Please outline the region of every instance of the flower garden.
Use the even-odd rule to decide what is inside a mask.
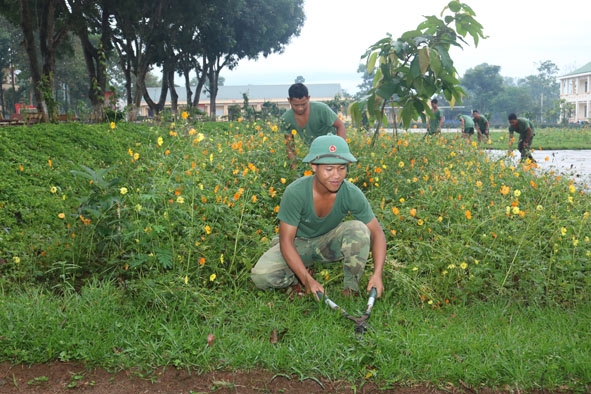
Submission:
[[[7,297],[76,297],[92,288],[106,287],[125,300],[154,311],[171,313],[171,306],[197,302],[209,312],[222,308],[227,313],[250,297],[268,305],[288,302],[282,292],[257,292],[249,279],[249,270],[268,247],[278,228],[276,217],[284,188],[297,177],[312,175],[302,163],[297,171],[289,170],[283,136],[274,122],[193,123],[188,115],[173,123],[89,125],[73,124],[1,129],[0,230],[0,292]],[[349,168],[348,178],[365,192],[387,236],[388,254],[384,279],[386,291],[376,305],[375,324],[380,328],[411,324],[393,311],[398,308],[428,314],[487,309],[487,305],[509,305],[513,308],[552,308],[570,314],[580,308],[587,311],[591,302],[591,197],[581,186],[557,174],[542,172],[534,163],[518,163],[514,156],[494,159],[453,132],[425,139],[420,134],[381,135],[376,146],[370,147],[371,136],[360,130],[348,129],[348,141],[359,162]],[[351,379],[390,379],[382,368],[393,360],[364,360],[379,345],[367,343],[357,364],[339,366]],[[43,350],[37,359],[15,344],[0,352],[0,359],[16,362],[41,362],[53,359],[87,359],[90,355]],[[311,297],[286,308],[296,308],[281,319],[273,312],[275,325],[263,326],[268,331],[290,325],[282,319],[301,319],[301,310],[313,308],[312,316],[330,314],[313,305]],[[338,293],[342,279],[339,265],[318,268],[316,275],[329,292]],[[553,371],[554,383],[583,384],[591,377],[591,369],[581,366],[563,374]],[[524,376],[488,376],[492,385],[518,381],[529,388],[533,384]],[[184,366],[197,363],[181,358],[150,360],[149,365],[170,364]],[[289,363],[285,361],[244,363],[282,370]],[[9,344],[17,335],[18,327],[1,327]],[[346,324],[329,315],[332,329]],[[430,374],[409,375],[417,379],[434,379]],[[583,360],[591,351],[588,345],[581,349]],[[493,132],[496,143],[507,135]],[[336,369],[318,373],[336,377]],[[402,371],[394,380],[410,379]],[[16,306],[4,304],[6,315]],[[300,157],[305,154],[305,146],[298,145]],[[214,330],[207,323],[201,334]],[[95,362],[111,365],[101,357]],[[255,301],[257,310],[266,307]],[[477,374],[475,381],[487,380]]]

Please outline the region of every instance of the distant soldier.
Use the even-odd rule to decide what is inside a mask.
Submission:
[[[473,117],[476,129],[478,133],[478,139],[479,145],[486,135],[487,142],[490,138],[489,129],[489,124],[488,120],[485,116],[480,114],[477,110],[473,110]]]
[[[468,115],[464,115],[462,114],[458,115],[458,120],[460,120],[462,135],[467,141],[471,141],[471,138],[474,133],[474,122],[472,118]]]
[[[512,112],[508,117],[510,125],[508,129],[510,137],[509,148],[511,150],[514,139],[513,135],[515,131],[519,134],[518,149],[521,155],[521,161],[528,159],[535,163],[534,159],[530,152],[531,144],[535,135],[533,124],[528,118],[519,118]]]
[[[301,83],[294,83],[288,90],[288,99],[291,109],[284,113],[281,120],[283,130],[285,134],[287,154],[288,158],[291,162],[291,168],[296,169],[296,159],[294,135],[292,133],[293,129],[302,138],[306,145],[310,146],[311,142],[318,136],[330,134],[335,134],[345,139],[346,137],[346,131],[345,124],[331,108],[327,104],[320,102],[311,102],[307,87]]]
[[[431,100],[432,111],[433,115],[429,119],[429,123],[428,128],[427,135],[433,135],[441,132],[442,125],[445,119],[442,114],[441,110],[438,107],[438,100],[435,98]]]

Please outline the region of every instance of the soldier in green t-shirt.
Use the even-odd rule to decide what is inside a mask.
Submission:
[[[359,283],[371,250],[374,264],[374,269],[367,286],[368,291],[375,286],[379,297],[383,291],[382,276],[386,253],[386,242],[384,233],[367,199],[359,188],[345,179],[349,163],[357,161],[350,151],[347,142],[342,138],[334,135],[318,136],[312,143],[308,154],[303,161],[311,164],[314,175],[299,178],[287,187],[281,200],[279,212],[279,236],[268,251],[262,255],[251,271],[251,277],[256,286],[261,289],[296,287],[316,296],[318,291],[325,293],[323,286],[307,270],[314,263],[333,263],[342,260],[344,288],[343,295],[359,292]],[[351,214],[353,220],[343,220]]]
[[[296,159],[294,134],[299,135],[308,146],[318,136],[336,132],[337,135],[346,138],[346,129],[344,123],[330,107],[324,103],[320,102],[311,102],[307,87],[301,83],[296,83],[291,85],[288,91],[289,96],[288,98],[291,108],[282,117],[281,121],[283,130],[285,134],[287,154],[288,158],[291,162],[291,168],[295,169],[297,164]]]
[[[434,115],[429,118],[429,123],[428,127],[427,134],[428,135],[436,134],[441,132],[442,125],[445,119],[442,114],[441,110],[438,107],[438,100],[435,98],[431,100],[432,111]]]
[[[477,110],[473,110],[473,118],[475,125],[476,130],[478,134],[478,139],[479,145],[486,136],[487,142],[490,138],[489,131],[489,124],[488,120],[485,116],[480,114]]]
[[[460,119],[462,135],[466,140],[471,141],[471,138],[474,133],[474,122],[470,116],[461,114],[457,116],[459,121]]]
[[[533,157],[530,150],[532,141],[535,134],[533,123],[529,119],[523,118],[519,118],[512,112],[508,117],[510,125],[508,129],[510,137],[509,144],[509,148],[511,151],[514,140],[514,132],[519,133],[518,149],[521,155],[521,161],[524,161],[528,159],[532,162],[536,162]]]

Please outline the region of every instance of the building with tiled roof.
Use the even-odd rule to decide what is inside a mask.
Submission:
[[[559,77],[560,85],[560,98],[566,100],[567,103],[571,103],[574,107],[569,122],[575,122],[577,123],[591,120],[591,61],[585,65],[563,76]]]

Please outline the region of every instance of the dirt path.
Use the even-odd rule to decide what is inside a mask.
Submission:
[[[329,381],[325,379],[305,378],[301,379],[296,376],[276,375],[266,371],[232,372],[211,372],[203,374],[170,368],[162,369],[147,376],[128,370],[115,373],[110,373],[102,369],[87,369],[82,364],[56,362],[29,366],[18,365],[12,366],[6,363],[0,363],[0,394],[29,393],[57,394],[68,393],[118,394],[161,393],[179,394],[218,393],[260,394],[271,393],[309,394],[316,393],[360,393],[431,394],[468,393],[491,394],[525,392],[512,390],[492,390],[480,387],[472,388],[462,382],[437,388],[428,385],[386,388],[369,382],[361,382],[355,385],[341,381]],[[551,393],[551,391],[537,391],[530,394]]]

